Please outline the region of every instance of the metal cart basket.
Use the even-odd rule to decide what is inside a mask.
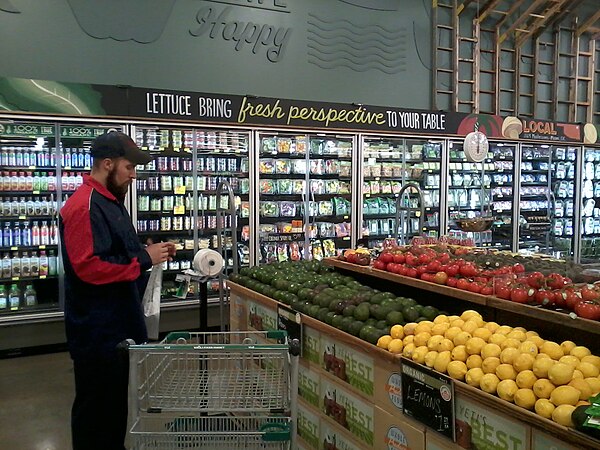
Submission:
[[[170,333],[160,344],[128,345],[130,364],[130,418],[132,425],[130,435],[134,449],[224,448],[292,449],[297,400],[297,370],[299,347],[298,341],[289,341],[284,331],[263,332],[177,333]]]

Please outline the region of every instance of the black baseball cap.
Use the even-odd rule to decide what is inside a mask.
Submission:
[[[91,156],[94,158],[111,158],[122,157],[137,165],[144,165],[152,161],[152,157],[147,153],[142,151],[129,136],[121,132],[115,131],[110,131],[97,137],[92,144],[91,149]]]

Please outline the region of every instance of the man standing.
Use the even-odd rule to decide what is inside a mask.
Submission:
[[[84,182],[64,205],[60,212],[60,232],[65,274],[65,320],[68,345],[74,365],[76,395],[72,410],[71,426],[74,450],[124,450],[127,421],[128,363],[115,347],[125,339],[132,339],[137,343],[145,342],[147,338],[141,302],[147,279],[146,270],[171,258],[176,251],[172,243],[159,243],[142,247],[123,202],[129,187],[136,176],[136,165],[150,163],[151,157],[139,149],[130,137],[120,132],[112,131],[98,137],[92,145],[93,166],[90,175],[84,176]]]

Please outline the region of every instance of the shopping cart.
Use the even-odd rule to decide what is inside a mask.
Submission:
[[[297,402],[297,374],[300,345],[297,340],[289,340],[285,331],[262,332],[178,333],[171,333],[159,344],[129,345],[130,373],[130,441],[134,450],[151,449],[294,449]]]

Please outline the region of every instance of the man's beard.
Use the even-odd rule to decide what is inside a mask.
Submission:
[[[108,191],[112,193],[119,201],[123,202],[127,194],[129,186],[129,183],[124,183],[119,186],[116,181],[116,169],[112,169],[109,173],[107,179],[107,187]]]

